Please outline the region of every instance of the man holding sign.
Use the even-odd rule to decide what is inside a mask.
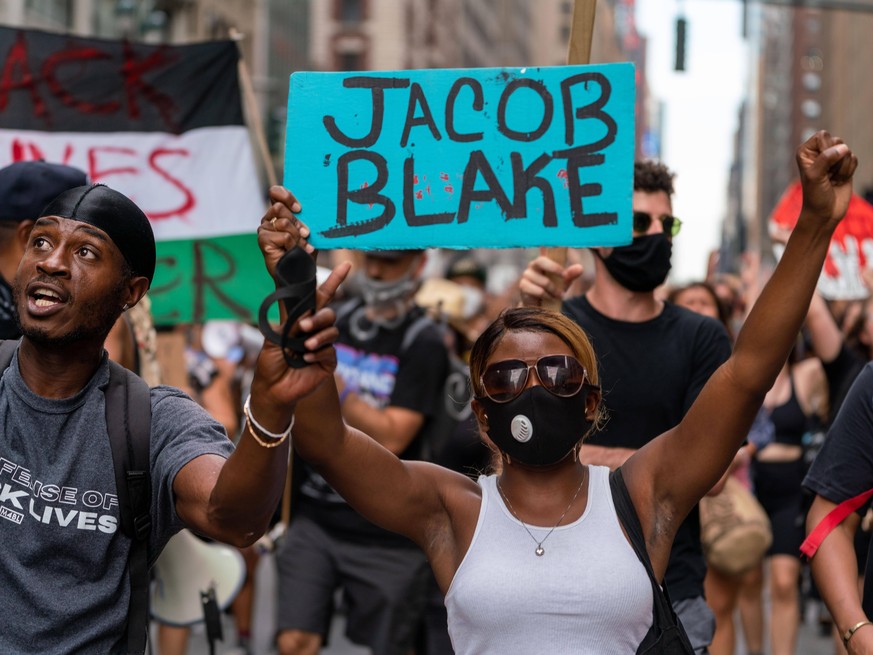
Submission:
[[[672,214],[673,175],[664,165],[651,162],[636,162],[634,174],[633,212],[634,220],[633,242],[630,246],[594,249],[595,277],[591,289],[583,296],[564,300],[561,310],[585,329],[597,353],[608,420],[603,429],[586,441],[579,456],[583,461],[615,468],[650,440],[679,423],[710,376],[730,354],[731,347],[726,332],[718,322],[655,299],[654,289],[665,281],[671,265],[672,239],[679,233],[680,222]],[[696,651],[705,652],[714,632],[714,618],[704,600],[703,585],[706,570],[700,542],[699,516],[696,506],[677,531],[665,579],[671,599]],[[523,304],[536,307],[546,298],[562,298],[562,292],[547,277],[556,275],[568,284],[583,272],[580,264],[564,267],[542,255],[529,264],[520,283]]]

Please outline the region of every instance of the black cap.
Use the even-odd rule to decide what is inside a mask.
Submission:
[[[150,283],[153,277],[156,263],[156,251],[154,235],[149,220],[142,210],[132,201],[121,193],[101,184],[82,186],[63,192],[43,210],[41,216],[57,216],[91,224],[103,231],[109,236],[124,256],[135,275],[147,277]]]
[[[449,265],[445,275],[446,279],[451,280],[458,277],[464,277],[468,276],[478,280],[481,284],[485,285],[487,281],[487,268],[471,254],[464,254],[453,259]]]
[[[21,161],[0,169],[0,221],[14,221],[35,220],[43,214],[42,210],[58,195],[70,189],[87,184],[88,180],[85,172],[74,167],[42,161]]]

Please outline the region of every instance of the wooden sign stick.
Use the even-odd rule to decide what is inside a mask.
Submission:
[[[277,185],[278,181],[272,158],[266,138],[258,106],[250,73],[244,59],[240,56],[238,67],[240,85],[244,107],[249,121],[248,125],[250,133],[254,139],[262,162],[269,186]],[[233,27],[229,32],[229,37],[237,43],[237,47],[245,36]]]
[[[568,65],[585,65],[590,63],[591,50],[596,4],[597,0],[575,0],[574,5],[567,60]],[[546,257],[566,266],[567,256],[567,247],[551,247],[546,249]],[[561,300],[548,298],[543,300],[543,307],[555,311],[560,311]],[[553,283],[560,289],[564,288],[563,279],[557,276],[550,276]]]

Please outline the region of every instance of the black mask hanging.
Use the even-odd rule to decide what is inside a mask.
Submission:
[[[631,291],[640,292],[648,292],[653,290],[665,281],[671,267],[672,241],[663,233],[634,237],[630,245],[614,248],[609,257],[601,258],[611,276],[622,286]]]
[[[591,428],[592,422],[586,418],[586,402],[589,390],[587,384],[579,393],[569,397],[556,396],[541,386],[530,387],[509,402],[499,404],[487,397],[477,397],[478,401],[486,411],[488,425],[487,434],[493,443],[514,460],[532,466],[546,466],[554,464],[566,457]]]

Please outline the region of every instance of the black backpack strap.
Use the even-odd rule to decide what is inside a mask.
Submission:
[[[105,392],[106,419],[113,461],[123,533],[131,539],[131,550],[128,564],[131,590],[131,596],[126,635],[128,653],[141,653],[145,652],[149,617],[149,601],[148,540],[151,528],[150,504],[151,494],[149,453],[151,413],[150,388],[141,378],[110,360],[110,380]]]
[[[404,353],[408,350],[423,331],[432,325],[437,326],[438,324],[425,313],[420,316],[411,323],[405,332],[401,344],[400,353]]]
[[[363,305],[363,301],[358,297],[354,297],[332,306],[335,313],[335,323],[339,323],[343,319],[350,315],[352,311]]]
[[[10,364],[15,351],[19,345],[19,340],[0,340],[0,376]]]
[[[648,574],[653,590],[653,624],[636,653],[695,653],[673,609],[666,589],[656,579],[646,547],[643,531],[619,467],[610,473],[609,480],[613,500],[618,518],[628,535],[632,547]]]

